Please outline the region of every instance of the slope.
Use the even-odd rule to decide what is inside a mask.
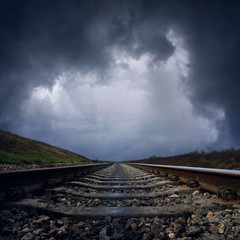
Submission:
[[[85,157],[69,151],[61,148],[55,147],[45,143],[33,140],[16,135],[6,131],[0,130],[0,163],[21,164],[34,163],[39,164],[54,163],[65,162],[63,163],[72,162],[88,162],[88,159]]]

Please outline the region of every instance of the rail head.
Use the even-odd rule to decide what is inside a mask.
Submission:
[[[86,164],[70,166],[59,167],[45,168],[38,169],[20,170],[9,171],[0,173],[0,195],[10,188],[19,187],[29,190],[34,190],[40,188],[43,184],[45,182],[49,180],[55,180],[59,181],[59,180],[64,178],[64,177],[80,173],[83,174],[101,169],[111,165],[111,163],[100,163],[96,164]]]
[[[153,167],[167,169],[173,169],[185,171],[194,172],[198,172],[212,174],[217,174],[227,176],[232,176],[239,177],[240,179],[240,170],[233,170],[223,169],[209,168],[191,167],[182,166],[164,165],[151,164],[135,163],[130,163],[130,165],[140,166],[145,167],[143,166],[149,167]]]
[[[30,169],[15,170],[5,171],[0,171],[0,177],[4,175],[15,175],[24,174],[33,173],[33,172],[37,174],[43,172],[41,173],[48,171],[52,172],[62,170],[70,170],[92,167],[98,166],[109,165],[109,163],[97,163],[93,164],[82,164],[70,166],[51,167],[38,168]]]

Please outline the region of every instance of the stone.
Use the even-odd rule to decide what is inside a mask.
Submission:
[[[124,236],[124,234],[118,233],[114,233],[111,238],[111,240],[119,240],[123,238]]]
[[[217,234],[218,232],[218,230],[216,226],[215,225],[211,225],[209,229],[210,232],[213,233]]]
[[[136,231],[137,229],[137,225],[138,224],[134,223],[132,224],[131,225],[132,231]]]
[[[239,204],[235,204],[234,203],[233,208],[240,209],[240,204],[238,203]]]
[[[219,218],[215,217],[216,216],[212,216],[210,217],[209,217],[208,221],[211,223],[218,223],[219,222]]]
[[[137,199],[133,199],[131,202],[131,205],[135,206],[139,206],[139,201]]]
[[[199,215],[194,214],[190,217],[195,221],[202,219],[201,218],[201,216]]]
[[[110,226],[106,226],[104,227],[100,230],[99,237],[100,240],[109,240],[110,238],[111,233]]]
[[[198,227],[194,226],[191,226],[187,229],[186,234],[187,232],[187,236],[195,236],[201,233],[202,231],[202,229]]]
[[[212,216],[213,216],[213,215],[212,211],[209,211],[206,216],[206,218],[208,218]]]
[[[22,229],[22,232],[24,232],[28,233],[30,231],[29,227],[25,227],[26,228]]]
[[[234,209],[233,212],[238,215],[239,213],[240,215],[240,209]]]
[[[176,194],[172,194],[172,195],[168,197],[170,198],[179,198],[180,196]]]
[[[81,220],[77,225],[78,227],[82,227],[84,224],[83,220],[82,222]]]
[[[37,229],[33,231],[33,234],[37,235],[41,235],[40,234],[42,231],[42,229]]]
[[[224,223],[220,223],[218,226],[218,232],[221,234],[223,234],[225,230],[225,226]]]
[[[125,226],[125,230],[129,230],[131,226],[134,222],[134,220],[132,219],[128,219],[126,225]]]
[[[33,220],[33,223],[36,224],[42,225],[45,224],[50,224],[50,217],[48,216],[43,215],[39,216],[40,217],[36,220]]]
[[[168,234],[169,239],[175,239],[175,234],[172,232]]]
[[[27,234],[20,239],[22,240],[31,240],[35,239],[34,235],[30,233]]]
[[[240,233],[240,225],[236,226],[235,225],[235,230],[234,231],[238,233]]]
[[[200,196],[200,192],[201,191],[197,190],[193,192],[192,195],[194,197],[198,196],[199,194]]]
[[[8,224],[9,225],[11,225],[15,223],[15,220],[11,218],[7,218],[9,219],[4,219],[4,222]]]

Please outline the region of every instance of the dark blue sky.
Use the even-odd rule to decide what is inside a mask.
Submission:
[[[0,128],[74,151],[94,159],[121,160],[145,158],[154,155],[165,156],[197,150],[221,149],[240,145],[239,111],[240,71],[239,65],[240,45],[240,8],[239,1],[171,1],[131,0],[121,1],[100,0],[73,1],[34,1],[0,0],[0,105]]]

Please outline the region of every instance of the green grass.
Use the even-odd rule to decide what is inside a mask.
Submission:
[[[85,157],[81,155],[77,154],[61,148],[55,147],[45,143],[21,137],[17,135],[7,132],[0,130],[0,163],[19,164],[29,164],[33,163],[40,164],[61,163],[76,162],[87,162],[90,160]]]
[[[199,163],[198,167],[206,168],[209,168],[210,166],[210,165],[207,159],[205,158],[201,158],[200,161],[200,165]]]

